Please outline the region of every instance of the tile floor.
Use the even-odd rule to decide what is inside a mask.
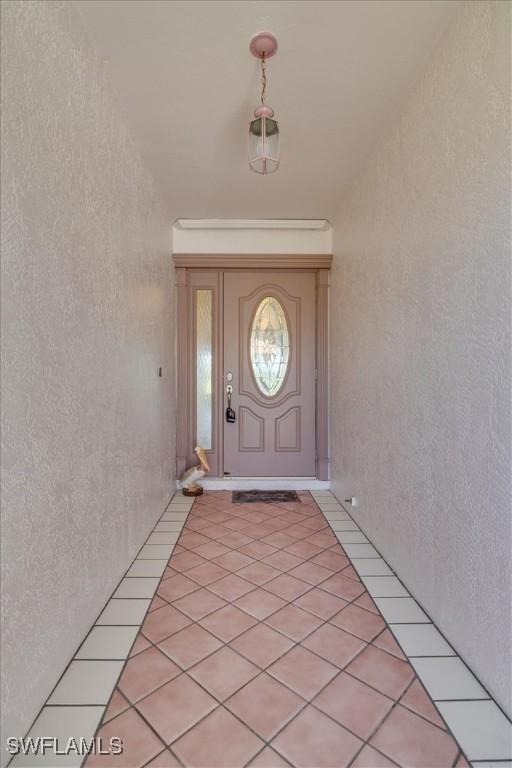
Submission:
[[[454,766],[462,754],[396,642],[343,550],[369,557],[378,554],[352,531],[342,535],[343,549],[309,492],[300,494],[300,503],[266,504],[232,504],[229,492],[208,492],[194,504],[108,708],[99,735],[123,735],[126,747],[121,757],[90,757],[86,766],[220,766],[337,766]],[[416,621],[422,618],[406,604],[398,617]],[[397,617],[397,606],[389,605],[380,609],[392,619]],[[328,513],[339,510],[336,503],[325,508]],[[147,597],[142,583],[139,598]]]
[[[452,768],[502,766],[512,759],[512,732],[509,722],[330,492],[299,492],[300,502],[233,504],[227,491],[210,491],[192,503],[177,495],[168,507],[50,697],[30,733],[76,733],[90,737],[102,715],[97,735],[106,743],[112,735],[123,739],[124,751],[120,756],[90,755],[85,765],[127,768],[178,766],[205,768],[226,768],[295,766],[305,768],[383,768],[387,766]],[[36,764],[16,758],[13,765]]]

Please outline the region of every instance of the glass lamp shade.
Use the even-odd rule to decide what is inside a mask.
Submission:
[[[279,164],[279,130],[277,121],[268,116],[260,116],[251,121],[249,128],[249,160],[251,169],[256,173],[267,174],[277,171]]]

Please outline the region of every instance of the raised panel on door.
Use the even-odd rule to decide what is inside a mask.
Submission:
[[[315,476],[315,276],[312,272],[225,272],[224,278],[224,391],[229,383],[233,388],[231,403],[236,415],[235,423],[224,422],[224,472],[233,476]],[[227,377],[229,373],[233,376],[230,382]],[[228,405],[225,394],[224,408]]]

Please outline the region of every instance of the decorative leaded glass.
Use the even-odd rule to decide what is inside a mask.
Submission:
[[[196,295],[196,444],[208,451],[212,446],[212,290],[197,290]]]
[[[278,299],[272,296],[267,296],[261,301],[255,313],[250,333],[250,357],[256,384],[263,395],[271,397],[277,394],[283,385],[289,362],[289,335],[287,322],[284,310]]]

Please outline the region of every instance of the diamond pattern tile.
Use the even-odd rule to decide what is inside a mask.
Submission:
[[[453,765],[458,753],[458,748],[452,737],[446,732],[436,727],[422,718],[398,705],[385,720],[369,743],[400,765],[405,765],[414,768],[423,768],[429,766],[443,767]]]
[[[330,716],[362,739],[367,740],[395,704],[392,700],[359,681],[343,672],[324,689],[314,700],[314,705],[326,714]]]
[[[232,648],[255,664],[262,668],[265,668],[281,656],[293,646],[293,642],[271,628],[260,623],[230,643]]]
[[[208,615],[200,621],[201,626],[226,643],[227,643],[244,632],[255,624],[257,620],[232,604],[226,606]]]
[[[183,669],[187,669],[202,660],[211,653],[220,648],[223,644],[218,639],[204,629],[199,624],[194,623],[163,641],[159,645],[160,650],[164,652],[169,658]]]
[[[200,768],[281,768],[287,766],[307,768],[388,768],[395,766],[445,768],[465,765],[457,745],[349,561],[308,491],[299,493],[299,502],[275,504],[232,504],[230,492],[205,492],[193,505],[105,713],[98,735],[123,737],[123,755],[90,755],[85,766],[118,766],[122,768]]]
[[[329,624],[325,624],[303,641],[302,645],[340,668],[344,667],[365,648],[365,642],[354,636]]]
[[[128,700],[134,703],[173,678],[180,674],[180,669],[168,658],[156,648],[151,647],[129,660],[125,666],[118,683],[118,688]]]
[[[407,662],[401,661],[395,657],[373,646],[368,646],[348,667],[346,671],[370,685],[391,698],[398,699],[415,676],[412,668]]]
[[[173,745],[173,750],[184,765],[205,768],[234,768],[245,765],[265,745],[262,741],[236,718],[223,708],[219,708]]]
[[[170,744],[217,706],[217,702],[185,673],[177,678],[160,688],[137,704],[137,708],[146,720],[160,736],[166,744]]]
[[[270,674],[307,700],[311,699],[322,688],[338,673],[338,669],[330,663],[300,646],[296,646],[267,670]]]
[[[266,619],[266,624],[274,628],[294,641],[299,642],[321,625],[322,621],[321,619],[293,604],[289,604]]]
[[[189,670],[189,674],[216,698],[221,702],[231,695],[259,673],[259,669],[247,660],[227,647],[225,647],[210,656],[200,663]]]
[[[248,684],[226,702],[226,707],[232,711],[236,716],[248,725],[251,729],[268,742],[291,718],[303,708],[305,701],[267,674],[262,674]]]
[[[293,765],[302,768],[346,768],[363,744],[360,740],[340,725],[312,707],[307,707],[271,742],[272,746]]]

